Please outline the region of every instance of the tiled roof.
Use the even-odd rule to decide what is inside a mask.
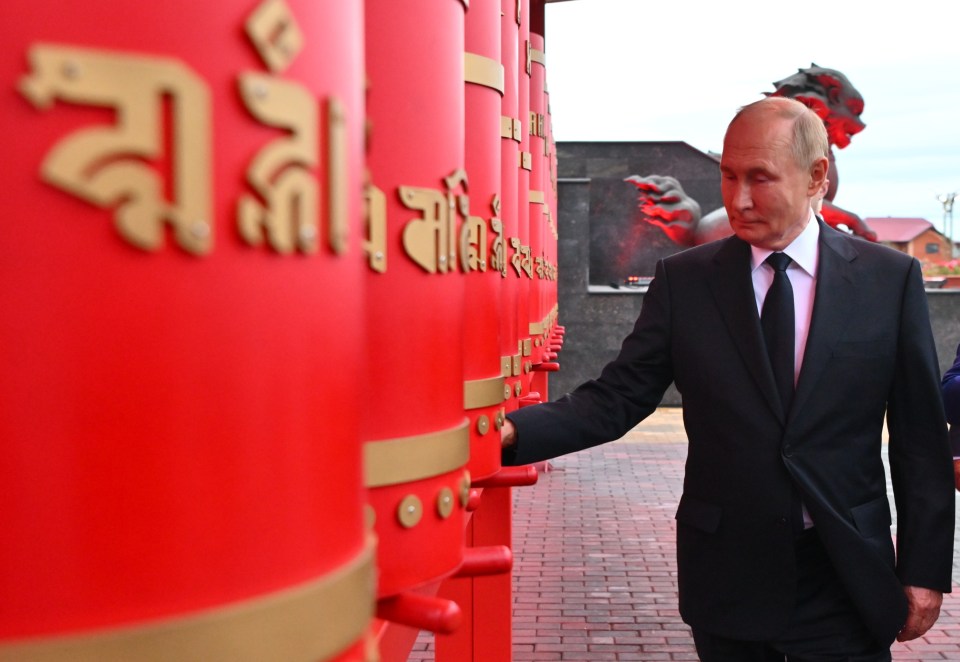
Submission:
[[[909,242],[925,231],[933,227],[932,223],[922,218],[869,217],[863,220],[877,233],[879,242]]]

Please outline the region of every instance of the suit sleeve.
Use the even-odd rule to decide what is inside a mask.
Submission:
[[[888,402],[889,456],[897,515],[897,572],[903,584],[949,592],[951,587],[954,527],[954,486],[943,406],[939,391],[939,366],[918,262],[913,259],[904,291],[901,313],[895,376]]]
[[[672,366],[670,352],[670,294],[666,268],[661,260],[643,302],[642,308],[633,330],[624,340],[619,355],[604,367],[599,378],[587,382],[555,401],[521,409],[506,416],[517,428],[517,443],[503,452],[503,463],[509,465],[526,464],[589,448],[602,443],[618,439],[655,410],[672,380]]]

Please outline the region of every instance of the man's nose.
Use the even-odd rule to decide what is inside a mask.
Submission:
[[[749,186],[745,184],[737,185],[734,197],[734,204],[737,209],[748,209],[752,207],[752,197]]]

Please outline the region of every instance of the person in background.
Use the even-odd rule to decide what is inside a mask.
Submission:
[[[952,366],[944,373],[941,384],[941,391],[947,420],[950,426],[949,431],[950,443],[953,459],[955,488],[960,492],[960,345],[958,345],[956,358]]]
[[[513,411],[500,431],[504,465],[532,463],[618,439],[654,411],[672,381],[681,395],[688,448],[683,493],[676,513],[679,607],[703,662],[889,660],[891,643],[922,636],[938,618],[943,592],[950,592],[953,553],[954,489],[937,358],[918,261],[902,253],[835,230],[815,216],[812,205],[821,194],[828,171],[828,141],[822,120],[801,102],[773,96],[742,108],[728,126],[720,163],[722,196],[735,235],[661,259],[633,330],[624,341],[619,355],[595,378],[555,401]],[[885,418],[889,429],[889,456],[897,513],[896,551],[891,535],[891,515],[881,451]]]

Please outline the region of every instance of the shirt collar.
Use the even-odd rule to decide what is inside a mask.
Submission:
[[[811,208],[809,218],[805,228],[783,251],[801,268],[811,277],[815,277],[818,259],[819,223]],[[751,271],[759,267],[773,251],[751,245]]]

